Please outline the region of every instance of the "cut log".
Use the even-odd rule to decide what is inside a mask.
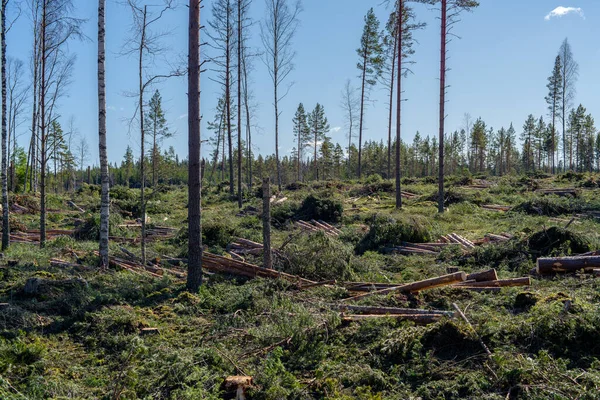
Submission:
[[[348,301],[361,299],[370,296],[390,293],[395,291],[406,292],[416,292],[427,289],[450,285],[456,283],[466,281],[466,274],[463,272],[456,272],[458,273],[449,274],[437,277],[415,282],[399,286],[384,289],[371,292],[348,298],[342,300],[343,302]]]
[[[374,315],[379,314],[384,315],[388,314],[393,315],[402,315],[413,314],[411,315],[423,314],[427,315],[436,314],[449,316],[453,316],[454,312],[448,311],[430,310],[405,308],[387,307],[361,306],[348,305],[340,305],[340,311],[346,311],[346,310],[359,313],[363,312],[369,314]]]
[[[241,238],[237,238],[236,241],[238,243],[245,246],[252,248],[258,248],[262,249],[263,247],[264,246],[260,243],[255,242],[247,239]]]
[[[531,281],[530,277],[523,277],[521,278],[515,278],[499,280],[478,282],[462,283],[455,285],[458,287],[464,286],[473,287],[502,287],[525,286],[531,286]]]
[[[467,280],[474,280],[478,282],[487,281],[496,281],[498,278],[497,273],[495,269],[491,269],[487,270],[473,273],[467,275]]]
[[[299,288],[300,289],[304,290],[305,289],[321,286],[330,285],[334,285],[336,284],[336,280],[328,280],[326,281],[317,282],[310,284],[300,285]]]
[[[579,270],[592,270],[600,267],[600,256],[574,256],[572,257],[539,258],[538,257],[536,270],[538,274],[549,274],[556,273],[575,272]]]
[[[246,400],[246,392],[253,384],[253,378],[250,376],[230,376],[225,378],[223,385],[224,391],[230,395],[234,395],[234,400]]]
[[[363,314],[361,315],[345,315],[341,318],[343,322],[360,321],[381,318],[392,318],[402,320],[408,320],[414,322],[418,324],[428,324],[436,322],[445,316],[438,314],[405,314],[387,315],[375,314],[371,315],[367,314]]]

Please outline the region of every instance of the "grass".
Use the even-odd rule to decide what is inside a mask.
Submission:
[[[0,301],[10,305],[0,309],[0,399],[74,398],[79,399],[221,399],[224,376],[246,374],[254,376],[251,399],[575,399],[596,399],[600,386],[600,283],[583,275],[535,279],[531,288],[507,288],[498,293],[473,293],[450,288],[436,289],[409,296],[394,295],[369,297],[361,302],[369,305],[429,308],[451,311],[453,302],[465,310],[478,335],[460,319],[446,319],[426,327],[389,319],[345,324],[333,305],[348,294],[342,287],[316,287],[302,292],[285,280],[249,280],[210,274],[198,293],[185,293],[183,282],[174,278],[155,278],[118,270],[97,271],[93,252],[98,245],[83,234],[80,240],[59,236],[43,250],[24,244],[11,245],[0,262]],[[598,181],[597,176],[534,179],[513,177],[497,179],[491,189],[475,190],[458,186],[470,182],[457,179],[443,215],[438,215],[431,197],[436,184],[415,180],[402,188],[421,197],[404,201],[403,210],[396,210],[389,182],[373,176],[364,182],[318,182],[292,186],[282,193],[290,199],[274,208],[273,246],[279,248],[294,232],[290,226],[304,203],[317,212],[341,221],[342,236],[334,238],[319,234],[294,236],[275,267],[316,280],[328,279],[391,282],[407,282],[444,274],[447,266],[458,266],[467,273],[495,266],[501,278],[524,276],[540,254],[566,255],[600,247],[599,223],[593,218],[580,218],[564,229],[574,212],[600,210],[600,188],[584,188],[576,201],[538,197],[530,188],[572,186],[574,181]],[[237,207],[223,190],[204,188],[203,235],[209,250],[222,253],[234,236],[261,241],[260,216],[236,217]],[[185,255],[186,188],[175,187],[152,194],[151,223],[181,229],[176,239],[149,243],[150,257]],[[453,231],[474,241],[489,233],[509,232],[515,237],[505,244],[484,246],[469,254],[448,250],[437,256],[404,256],[379,253],[380,248],[405,240],[428,241]],[[99,201],[97,188],[89,186],[70,196],[53,196],[52,207],[67,210],[66,199],[90,211],[81,216],[66,213],[51,220],[51,227],[74,228],[75,217],[84,219],[93,234]],[[115,187],[115,220],[132,218],[137,190]],[[503,213],[481,209],[478,204],[533,205],[538,209],[540,201],[551,202],[552,213],[533,213],[523,208]],[[86,254],[79,268],[56,268],[49,265],[50,257],[74,261],[70,249]],[[36,277],[44,282],[43,290],[31,295],[23,292],[26,280]],[[22,226],[35,228],[39,222],[36,214],[14,216]],[[494,354],[491,359],[481,350],[478,334]],[[261,210],[261,199],[253,197],[247,203]],[[158,334],[142,335],[142,328],[158,328]],[[125,231],[118,234],[133,237],[138,231]],[[111,251],[118,254],[120,245],[112,243]],[[125,245],[131,251],[139,255],[138,247]],[[260,258],[249,257],[247,261],[260,263]]]

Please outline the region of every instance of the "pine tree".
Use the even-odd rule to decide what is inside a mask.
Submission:
[[[380,22],[376,17],[372,7],[368,12],[364,19],[365,23],[361,40],[361,45],[357,50],[360,60],[356,67],[361,71],[361,94],[360,103],[359,126],[358,168],[358,178],[362,177],[361,176],[362,146],[362,139],[364,123],[364,116],[365,102],[368,96],[368,90],[376,84],[378,78],[381,74],[384,60],[383,55],[383,48],[380,39],[379,30]]]
[[[319,180],[318,156],[317,151],[318,145],[326,139],[326,133],[328,133],[330,129],[327,118],[326,118],[323,106],[318,103],[308,117],[308,123],[311,135],[311,140],[313,140],[313,144],[314,150],[313,157],[315,173],[315,179]]]
[[[533,140],[535,133],[536,125],[535,127],[536,122],[535,118],[531,113],[525,122],[523,126],[523,131],[521,135],[521,140],[523,143],[523,162],[525,171],[530,171],[534,167],[533,160]]]
[[[306,113],[303,104],[300,103],[293,119],[293,130],[296,144],[297,172],[297,177],[298,181],[302,181],[302,166],[304,149],[307,147],[311,137]]]
[[[557,151],[556,140],[556,119],[560,104],[563,97],[562,84],[561,60],[560,56],[556,56],[552,74],[548,79],[547,87],[549,92],[545,99],[547,103],[551,118],[550,139],[548,143],[548,149],[551,160],[551,167],[552,173],[555,173],[555,152]]]
[[[152,142],[152,147],[150,151],[152,166],[152,176],[153,186],[156,187],[158,183],[159,173],[159,163],[160,153],[159,144],[165,139],[173,136],[168,127],[164,112],[162,108],[162,98],[159,91],[157,89],[149,102],[147,113],[145,117],[146,123],[146,130],[151,134]]]

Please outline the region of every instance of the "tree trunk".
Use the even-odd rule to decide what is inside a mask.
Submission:
[[[46,6],[46,1],[44,0],[42,9],[41,46],[40,57],[41,55],[41,70],[40,93],[41,126],[40,133],[40,183],[41,194],[40,201],[40,248],[45,247],[46,239],[46,109],[45,105],[46,79]]]
[[[234,179],[233,156],[233,149],[231,119],[231,72],[230,33],[230,1],[227,1],[227,12],[226,29],[227,33],[226,44],[226,56],[225,83],[226,87],[225,90],[227,117],[228,150],[229,158],[229,179],[230,195],[234,196]]]
[[[447,30],[447,0],[441,0],[441,39],[440,62],[440,95],[439,118],[439,154],[438,201],[438,213],[444,213],[444,129],[445,115],[446,65],[446,46],[447,42],[446,38]]]
[[[238,38],[237,49],[238,53],[237,68],[237,87],[238,119],[237,117],[238,124],[237,128],[238,134],[238,158],[237,162],[238,172],[237,180],[238,192],[238,207],[242,209],[242,157],[243,154],[242,149],[242,142],[241,138],[242,132],[242,108],[241,104],[242,96],[241,82],[242,78],[241,64],[242,52],[242,22],[241,18],[242,0],[237,0],[238,16]]]
[[[395,151],[396,155],[395,166],[396,201],[395,204],[397,209],[402,208],[401,183],[400,158],[401,134],[401,102],[402,66],[402,47],[403,43],[402,36],[402,15],[404,11],[404,0],[398,0],[397,42],[398,46],[397,59],[397,87],[396,94],[397,98],[396,111],[396,144]]]
[[[362,81],[361,88],[360,114],[359,121],[359,137],[358,160],[358,171],[357,169],[358,176],[360,180],[362,171],[361,167],[362,155],[362,137],[363,125],[364,111],[365,89],[366,81],[367,59],[367,53],[366,48],[363,57]]]
[[[188,271],[186,288],[192,292],[197,292],[202,282],[202,248],[201,225],[201,189],[200,152],[201,148],[200,131],[200,59],[199,55],[200,41],[200,0],[189,0],[189,7],[188,79],[188,156],[189,160],[188,169],[189,180],[188,187]]]
[[[393,98],[395,78],[396,57],[397,53],[398,38],[397,33],[394,38],[394,45],[392,59],[391,71],[391,75],[389,91],[389,104],[388,127],[388,138],[387,161],[387,179],[391,179],[391,153],[392,143],[391,139],[393,112]]]
[[[269,177],[263,178],[263,183],[262,187],[263,191],[263,213],[262,217],[263,221],[263,242],[264,264],[264,268],[272,268],[271,240],[271,229],[270,222],[271,224],[270,203],[270,181]]]
[[[564,272],[575,272],[581,270],[589,270],[597,268],[600,268],[600,256],[574,256],[572,257],[539,258],[538,257],[536,271],[539,274],[548,274]]]
[[[7,0],[2,0],[1,21],[1,44],[2,54],[1,58],[2,92],[2,108],[1,113],[2,145],[1,175],[2,183],[2,205],[3,209],[2,224],[2,250],[6,250],[9,246],[9,236],[10,232],[9,227],[8,183],[7,180],[7,138],[8,134],[7,129],[7,90],[6,67],[6,10]]]
[[[106,137],[106,100],[105,69],[105,0],[98,0],[98,84],[99,118],[99,148],[101,179],[101,199],[100,222],[100,239],[99,244],[100,266],[104,268],[108,267],[109,263],[109,222],[110,204],[109,191],[110,187]]]
[[[141,153],[140,158],[140,174],[141,180],[140,199],[141,221],[141,254],[142,264],[146,265],[146,211],[145,188],[145,134],[143,92],[144,92],[143,73],[143,52],[145,47],[146,35],[147,6],[144,6],[142,29],[139,50],[139,63],[138,67],[139,79],[139,96],[140,134]]]

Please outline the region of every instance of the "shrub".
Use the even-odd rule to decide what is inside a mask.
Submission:
[[[356,246],[356,250],[359,255],[369,250],[376,251],[380,251],[383,247],[400,245],[404,242],[424,243],[430,241],[432,237],[431,230],[427,227],[425,219],[416,216],[407,218],[403,221],[399,221],[392,218],[374,216],[370,226],[370,230]]]
[[[352,256],[352,252],[350,247],[343,244],[338,240],[319,232],[313,234],[303,235],[298,242],[288,245],[286,253],[288,261],[286,267],[286,272],[304,277],[305,278],[318,281],[331,279],[348,280],[353,276],[353,272],[350,267],[350,260]]]
[[[544,196],[546,197],[535,198],[521,203],[514,207],[513,207],[512,211],[517,212],[521,212],[531,215],[556,216],[560,215],[577,213],[583,211],[583,204],[581,200],[554,196]]]
[[[81,240],[98,241],[100,238],[100,214],[94,214],[86,219],[84,223],[77,227],[72,236],[77,240]],[[111,213],[109,217],[109,234],[112,236],[119,236],[123,231],[118,227],[122,222],[122,218],[120,214],[115,213]]]
[[[313,219],[318,220],[322,220],[328,222],[338,222],[342,219],[343,207],[342,203],[331,199],[318,198],[310,194],[302,203],[296,215],[296,219],[311,220]]]
[[[540,256],[564,254],[566,255],[582,253],[590,251],[591,247],[591,242],[587,237],[569,230],[558,227],[551,227],[548,229],[537,232],[530,237],[528,243],[529,249]]]

